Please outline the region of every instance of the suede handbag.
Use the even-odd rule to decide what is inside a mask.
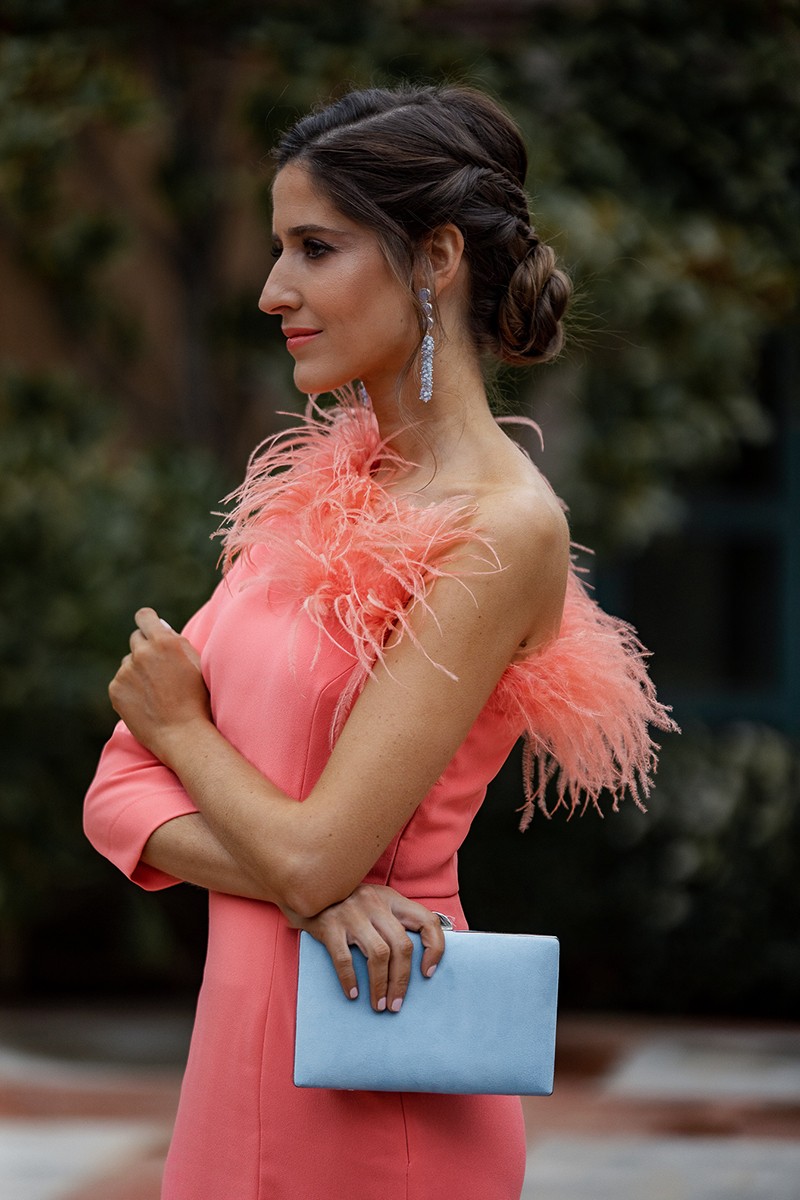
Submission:
[[[401,1011],[376,1013],[370,1005],[366,957],[355,947],[352,952],[360,996],[355,1001],[345,998],[326,948],[305,932],[300,933],[294,1084],[299,1087],[363,1090],[451,1093],[550,1095],[553,1087],[559,952],[558,939],[549,936],[445,930],[446,951],[432,978],[421,976],[422,944],[418,934],[408,934],[413,943],[411,979]]]

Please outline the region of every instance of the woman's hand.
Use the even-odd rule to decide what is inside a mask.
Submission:
[[[444,952],[445,940],[438,916],[423,906],[402,896],[392,888],[378,885],[360,885],[348,898],[327,908],[314,917],[304,918],[283,907],[284,913],[293,927],[307,931],[325,946],[332,960],[345,995],[354,1000],[358,994],[350,946],[357,945],[367,958],[370,984],[370,1002],[376,1011],[399,1012],[409,984],[413,944],[405,931],[412,930],[420,933],[424,949],[421,967],[423,976],[431,977]]]
[[[169,748],[174,739],[196,722],[211,723],[209,696],[200,669],[199,656],[188,641],[173,631],[152,609],[143,608],[134,615],[137,627],[130,639],[130,652],[123,660],[109,687],[109,695],[113,707],[139,742],[169,767]]]

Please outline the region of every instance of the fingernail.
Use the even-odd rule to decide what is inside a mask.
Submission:
[[[425,973],[428,978],[432,977],[436,970],[438,964],[434,964],[427,969]]]
[[[391,1011],[395,1013],[399,1012],[402,1006],[403,1002],[402,998],[396,998],[392,1003],[391,1007]]]
[[[386,1008],[386,998],[382,996],[379,1000],[377,1004],[377,1010],[383,1012]]]
[[[172,632],[172,626],[163,618],[159,618],[161,623],[163,627]]]
[[[358,987],[354,987],[350,990],[349,995],[350,999],[356,999],[358,996]]]

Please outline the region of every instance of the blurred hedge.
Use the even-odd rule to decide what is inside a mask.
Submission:
[[[103,741],[114,725],[105,687],[127,647],[135,604],[151,603],[178,627],[211,590],[216,552],[209,539],[216,523],[209,511],[224,490],[219,471],[208,455],[182,449],[134,452],[124,445],[101,398],[90,394],[75,380],[7,375],[0,386],[0,692],[3,759],[0,799],[0,977],[9,985],[34,982],[40,970],[38,932],[45,925],[67,987],[81,971],[71,955],[86,923],[96,922],[95,907],[114,920],[113,942],[125,957],[139,950],[145,969],[157,913],[142,915],[138,934],[134,889],[106,887],[113,872],[83,841],[79,807]],[[109,967],[101,954],[97,967]]]
[[[591,810],[568,821],[558,812],[550,820],[538,811],[527,833],[519,834],[513,806],[522,789],[517,758],[508,761],[477,818],[459,857],[465,909],[474,927],[557,934],[562,940],[562,997],[566,1006],[674,1012],[698,1012],[795,1018],[800,1007],[800,890],[797,886],[797,848],[800,843],[800,750],[792,740],[763,725],[735,724],[714,732],[700,727],[666,739],[656,786],[645,815],[629,802],[603,819]]]

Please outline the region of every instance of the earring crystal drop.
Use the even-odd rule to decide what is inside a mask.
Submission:
[[[419,292],[419,296],[427,321],[427,330],[421,344],[420,361],[420,400],[425,403],[429,402],[432,396],[434,340],[432,331],[434,326],[433,309],[430,300],[431,294],[429,288],[422,288]]]

